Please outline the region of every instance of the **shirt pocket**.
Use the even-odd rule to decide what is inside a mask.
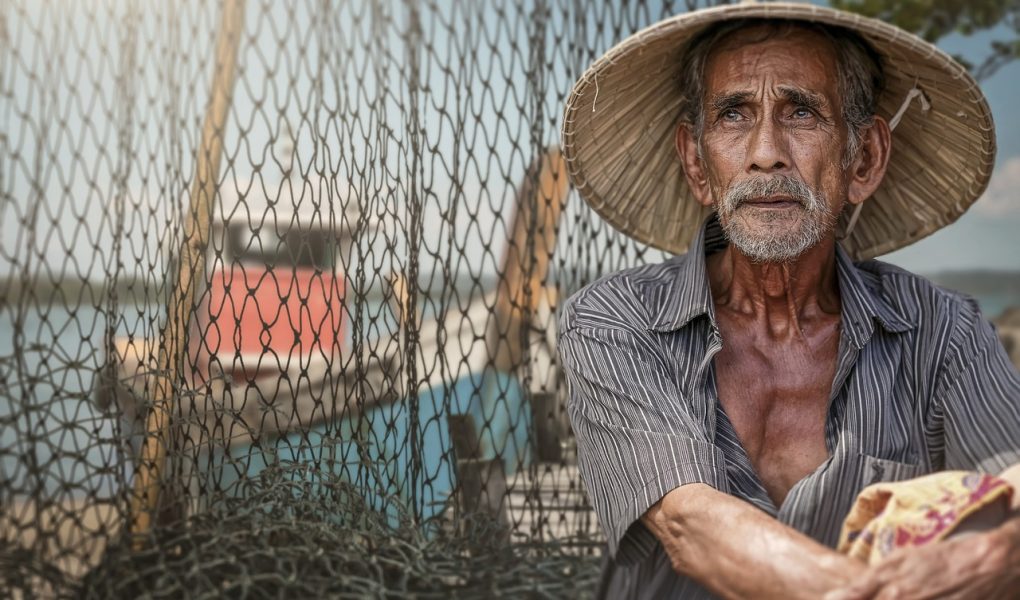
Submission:
[[[858,488],[862,489],[869,485],[884,482],[896,482],[919,477],[927,473],[927,469],[922,465],[901,462],[880,458],[862,453],[860,454],[861,464],[859,484]]]

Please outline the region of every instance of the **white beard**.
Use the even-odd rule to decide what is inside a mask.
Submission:
[[[798,179],[786,176],[769,176],[746,180],[731,186],[716,204],[715,209],[727,239],[744,254],[756,262],[780,263],[793,260],[818,243],[835,227],[836,217],[828,210],[828,203],[822,193],[814,190]],[[801,208],[789,210],[760,208],[744,205],[751,199],[775,195],[789,196],[801,204]]]

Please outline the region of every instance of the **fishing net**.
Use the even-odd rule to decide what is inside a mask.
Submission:
[[[0,543],[0,595],[123,597],[493,596],[584,597],[593,590],[603,542],[577,474],[555,350],[556,315],[563,298],[604,272],[655,258],[605,226],[570,192],[556,145],[565,95],[583,68],[622,36],[695,3],[526,0],[177,2],[9,0],[0,4]]]
[[[92,598],[153,596],[175,598],[184,596],[272,598],[289,597],[388,597],[407,592],[419,598],[472,598],[511,597],[558,598],[581,595],[593,588],[599,575],[597,564],[584,555],[551,545],[504,544],[505,528],[481,515],[468,518],[473,534],[470,538],[442,529],[430,535],[416,526],[411,508],[403,505],[394,524],[367,504],[363,491],[335,475],[322,478],[307,464],[293,463],[268,467],[246,483],[243,498],[224,499],[209,510],[155,531],[142,550],[125,544],[109,547],[100,565],[88,575],[83,586],[84,596]]]

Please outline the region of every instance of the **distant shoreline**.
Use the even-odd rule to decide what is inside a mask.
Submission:
[[[1000,294],[1011,293],[1016,294],[1020,303],[1020,271],[979,270],[953,271],[943,271],[921,275],[939,285],[974,295],[982,293],[991,293]]]
[[[167,292],[164,286],[155,287],[146,279],[121,277],[112,286],[103,282],[66,278],[58,280],[35,281],[26,286],[22,279],[6,278],[0,279],[0,311],[8,306],[18,304],[26,300],[33,305],[58,304],[69,306],[88,304],[92,306],[104,305],[112,300],[119,302],[147,303],[165,300]]]

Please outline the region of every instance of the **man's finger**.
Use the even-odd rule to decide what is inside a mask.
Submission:
[[[858,594],[854,588],[841,588],[843,589],[833,590],[827,593],[823,598],[823,600],[861,600],[867,597]]]
[[[894,579],[898,571],[898,566],[903,558],[899,556],[895,556],[885,562],[869,569],[862,578],[847,586],[830,592],[825,596],[823,600],[867,600],[874,597],[889,583]]]

